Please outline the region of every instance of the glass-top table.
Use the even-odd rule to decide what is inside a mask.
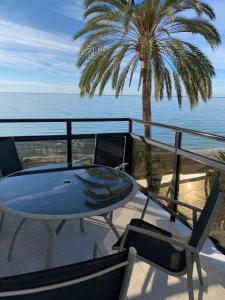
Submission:
[[[109,213],[125,204],[134,198],[137,192],[137,186],[135,180],[127,174],[121,171],[108,167],[97,165],[63,164],[59,164],[27,169],[13,174],[0,180],[0,210],[5,213],[16,216],[21,217],[21,221],[16,231],[12,241],[9,253],[9,259],[11,258],[14,245],[19,232],[26,219],[35,219],[43,221],[47,227],[50,234],[50,238],[48,248],[48,253],[46,259],[46,267],[50,267],[52,258],[53,244],[57,234],[65,221],[71,219],[82,219],[86,217],[97,216],[103,216],[118,238],[118,233],[109,216]],[[53,220],[61,221],[59,227],[55,230],[52,224]]]

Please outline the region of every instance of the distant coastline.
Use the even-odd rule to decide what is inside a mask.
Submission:
[[[78,93],[74,93],[54,92],[18,92],[4,91],[0,91],[0,95],[3,94],[31,94],[50,95],[69,95],[80,96],[80,94]],[[119,97],[119,98],[124,97],[129,97],[127,96],[136,97],[141,97],[141,94],[124,94],[120,96]],[[213,98],[217,99],[224,99],[225,101],[225,96],[214,96],[209,100],[210,102]],[[112,94],[105,94],[100,97],[104,98],[105,96],[108,97],[113,97],[116,95]],[[183,95],[183,98],[188,98],[188,96],[187,95]],[[173,95],[172,98],[177,98],[177,96],[175,95]],[[97,97],[98,97],[98,95],[94,95]],[[154,96],[151,97],[154,99]],[[86,98],[88,98],[87,96]],[[89,99],[91,99],[90,97]]]

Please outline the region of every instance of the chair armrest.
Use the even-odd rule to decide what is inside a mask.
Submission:
[[[193,230],[193,227],[188,223],[186,219],[181,216],[181,215],[174,211],[170,208],[161,202],[159,199],[155,198],[150,198],[149,194],[146,202],[144,210],[143,211],[141,219],[143,220],[147,209],[148,204],[147,201],[151,200],[152,201],[158,205],[163,209],[169,214],[186,226],[190,229]]]
[[[148,230],[144,229],[131,225],[127,225],[121,242],[119,250],[120,251],[123,249],[126,238],[129,230],[132,231],[149,236],[171,244],[179,247],[184,249],[188,252],[194,253],[196,254],[200,253],[198,249],[191,246],[190,245],[172,238],[165,236],[162,234],[158,233]]]
[[[75,161],[75,163],[76,163],[88,160],[91,162],[89,163],[93,163],[92,159],[88,156],[84,156],[86,157],[82,157],[81,159]]]
[[[106,248],[104,244],[101,240],[97,239],[95,242],[94,249],[94,258],[96,258],[109,255],[109,253]]]
[[[123,169],[123,171],[125,167],[129,165],[129,163],[124,163],[122,164],[118,165],[120,166],[115,167],[115,170],[119,170]]]
[[[163,200],[169,202],[185,207],[197,212],[201,213],[202,211],[202,209],[195,207],[191,205],[185,203],[181,201],[168,198],[168,197],[157,195],[151,192],[149,192],[149,196],[153,198],[155,198],[159,200]]]

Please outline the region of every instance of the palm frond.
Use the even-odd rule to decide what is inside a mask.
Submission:
[[[207,20],[205,19],[194,18],[176,17],[173,22],[174,26],[175,25],[173,33],[187,32],[190,33],[195,34],[199,34],[203,37],[204,37],[211,47],[214,48],[220,43],[221,43],[221,39],[219,34],[215,27]]]

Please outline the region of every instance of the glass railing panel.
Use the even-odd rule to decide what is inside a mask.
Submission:
[[[132,173],[135,178],[140,185],[144,187],[148,187],[152,192],[165,196],[169,196],[171,189],[171,185],[173,170],[174,154],[170,152],[151,145],[145,143],[141,141],[133,140],[133,168]]]
[[[180,176],[179,187],[179,200],[196,207],[203,209],[210,193],[214,181],[215,175],[218,170],[212,168],[200,162],[195,161],[187,158],[182,157],[181,160]],[[224,200],[224,204],[219,213],[214,224],[212,230],[211,228],[210,236],[214,238],[225,250],[225,198]],[[180,215],[192,223],[193,215],[192,210],[185,208],[181,206],[178,206],[178,211]],[[222,180],[221,189],[224,190],[225,188],[224,181],[225,174],[221,173]]]
[[[214,223],[212,230],[211,228],[210,237],[214,240],[221,251],[221,252],[225,254],[225,196],[224,196],[222,209],[220,209],[215,222]],[[221,189],[224,193],[225,191],[225,173],[223,172],[221,176],[222,176],[221,183]]]
[[[55,163],[63,163],[67,162],[67,142],[63,140],[55,140],[53,141],[42,141],[16,142],[16,147],[20,158],[24,168],[32,167],[37,166]]]
[[[84,138],[80,139],[79,138],[72,141],[72,154],[73,162],[88,163],[89,163],[93,162],[94,158],[95,142],[95,138],[91,138],[85,139]]]
[[[213,179],[214,170],[210,167],[206,165],[196,161],[183,157],[181,159],[180,173],[179,188],[179,200],[191,205],[202,209],[204,206],[208,195],[210,191],[209,181],[210,179],[210,186]],[[183,207],[179,206],[178,210],[186,219],[192,220],[192,211]]]

